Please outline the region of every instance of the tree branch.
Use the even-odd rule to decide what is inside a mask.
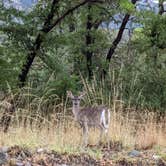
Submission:
[[[164,7],[164,0],[159,0],[159,15],[161,15],[165,12]]]
[[[117,47],[117,46],[121,40],[122,38],[123,33],[128,22],[130,17],[130,14],[127,13],[124,17],[122,23],[120,27],[117,35],[112,44],[112,45],[109,50],[107,54],[106,60],[107,59],[109,62],[111,60],[113,53],[114,55],[115,50]],[[134,5],[137,1],[138,0],[132,0],[132,2]]]
[[[20,74],[18,76],[18,85],[20,88],[24,86],[25,84],[26,79],[33,62],[35,57],[36,56],[38,51],[40,48],[41,44],[43,41],[41,34],[39,33],[36,38],[36,39],[32,48],[30,48],[26,58],[26,60],[22,67]],[[52,2],[51,9],[44,23],[43,28],[46,28],[51,22],[54,16],[54,12],[56,5],[59,1],[60,0],[53,0]]]
[[[100,0],[84,0],[84,1],[80,3],[68,10],[60,17],[54,21],[55,22],[51,24],[51,23],[53,20],[54,15],[54,11],[56,7],[56,4],[60,1],[58,0],[53,0],[50,12],[47,17],[45,21],[42,29],[37,36],[35,41],[34,44],[33,48],[29,50],[29,52],[26,58],[26,60],[22,67],[21,71],[18,77],[19,84],[18,82],[18,84],[20,88],[24,86],[25,84],[26,79],[30,69],[37,54],[40,49],[41,45],[43,41],[43,31],[45,35],[46,34],[50,32],[55,26],[61,22],[64,18],[75,10],[89,2],[91,2],[95,3],[96,2],[101,3],[104,1]]]
[[[130,16],[129,14],[126,14],[123,20],[118,33],[116,38],[114,40],[111,47],[110,48],[106,58],[108,58],[106,59],[110,61],[114,52],[116,51],[114,50],[118,47],[117,46],[121,40],[122,38],[123,33],[125,29],[125,28]]]
[[[95,2],[99,3],[103,3],[103,1],[99,0],[86,0],[81,3],[75,6],[68,10],[60,17],[55,20],[53,24],[44,29],[41,30],[46,33],[47,33],[51,31],[55,26],[61,22],[64,18],[75,10],[88,3],[89,2],[93,3],[91,2],[95,3]]]
[[[57,6],[56,6],[60,0],[53,0],[51,7],[50,13],[48,15],[45,21],[43,28],[44,29],[49,25],[51,24],[51,20],[53,19],[55,10]]]

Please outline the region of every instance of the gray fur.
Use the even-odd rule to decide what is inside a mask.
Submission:
[[[83,98],[84,94],[82,93],[81,92],[80,96],[75,96],[71,93],[73,92],[67,92],[68,97],[69,97],[72,99],[73,105],[72,111],[74,115],[75,119],[80,125],[83,130],[84,144],[86,146],[88,142],[88,131],[90,127],[95,127],[99,129],[100,129],[100,134],[99,143],[101,140],[104,132],[107,133],[108,131],[109,126],[110,122],[110,110],[104,106],[92,107],[88,107],[80,109],[80,100]]]

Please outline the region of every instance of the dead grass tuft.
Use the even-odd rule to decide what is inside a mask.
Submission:
[[[26,128],[24,124],[24,119],[22,122],[16,123],[17,116],[14,118],[13,123],[8,133],[4,133],[0,130],[0,146],[11,146],[18,145],[35,149],[41,147],[46,149],[50,149],[55,150],[58,152],[62,152],[75,153],[80,152],[81,148],[80,147],[82,140],[81,135],[82,133],[80,127],[74,121],[70,116],[61,116],[60,120],[55,123],[55,115],[54,118],[49,121],[45,119],[40,126],[38,125],[39,121],[34,121],[34,123],[31,123],[31,118],[26,120]],[[147,116],[146,121],[142,122],[141,120],[137,119],[137,115],[133,116],[134,115],[130,116],[130,113],[126,114],[122,112],[112,112],[110,129],[109,130],[108,139],[110,142],[110,148],[117,149],[126,148],[147,149],[152,148],[155,146],[166,146],[165,137],[166,139],[166,128],[165,121],[160,122],[160,123],[156,120],[155,116]],[[90,133],[89,141],[91,145],[96,145],[99,135],[99,131],[91,129],[93,130]],[[100,152],[95,153],[97,152],[89,151],[94,155],[100,156]]]

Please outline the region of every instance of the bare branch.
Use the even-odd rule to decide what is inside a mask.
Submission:
[[[130,14],[127,13],[124,17],[121,25],[119,29],[119,31],[117,35],[112,44],[112,45],[109,50],[106,58],[109,62],[110,61],[114,52],[116,51],[114,50],[118,47],[117,46],[121,40],[122,38],[123,33],[128,22],[130,17]],[[134,5],[137,1],[138,0],[132,0],[132,2]]]
[[[165,12],[164,7],[164,0],[159,0],[159,14],[161,15]]]
[[[55,20],[53,24],[42,30],[43,32],[47,33],[51,31],[55,26],[61,22],[64,18],[75,10],[88,3],[89,2],[94,3],[98,2],[96,3],[103,3],[103,1],[97,0],[86,0],[80,3],[68,10],[60,17]]]
[[[123,33],[125,29],[125,28],[130,16],[129,14],[126,14],[119,29],[119,31],[116,38],[114,40],[111,47],[110,47],[109,51],[107,55],[107,60],[109,60],[110,61],[115,50],[117,46],[121,40]]]
[[[55,10],[57,6],[57,5],[60,0],[53,0],[51,7],[50,13],[48,15],[45,21],[43,28],[44,29],[48,26],[50,25],[51,21],[53,18],[55,14],[54,15],[55,11]]]

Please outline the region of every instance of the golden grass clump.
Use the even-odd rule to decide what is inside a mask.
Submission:
[[[39,121],[35,121],[32,123],[30,117],[26,121],[27,125],[24,124],[24,119],[22,119],[22,124],[21,122],[17,123],[18,117],[15,117],[12,122],[13,125],[11,125],[9,130],[6,134],[0,131],[0,146],[8,146],[19,145],[29,147],[33,149],[41,147],[43,148],[55,150],[59,152],[79,152],[82,138],[81,137],[81,130],[78,124],[73,120],[71,116],[59,115],[59,119],[57,123],[55,123],[55,116],[52,116],[52,119],[48,120]],[[155,116],[149,115],[145,122],[140,121],[135,113],[135,119],[133,115],[130,118],[130,113],[125,114],[122,112],[116,111],[118,112],[112,111],[111,121],[108,138],[112,143],[121,142],[123,147],[127,148],[146,149],[152,148],[155,146],[166,146],[165,137],[166,139],[166,127],[164,122],[157,123]],[[95,145],[98,139],[99,133],[97,130],[91,130],[89,140],[91,144]],[[41,123],[40,125],[37,123]]]
[[[32,95],[30,91],[34,91],[29,88],[25,88],[24,91],[17,96],[17,111],[12,116],[11,124],[8,132],[4,133],[0,129],[0,146],[7,146],[18,145],[27,146],[33,148],[45,147],[47,149],[53,149],[60,152],[79,152],[80,150],[82,140],[81,136],[82,132],[78,124],[74,121],[71,109],[67,106],[68,100],[62,100],[61,102],[57,95],[48,95],[51,90],[49,90],[42,96],[38,96]],[[147,149],[152,148],[155,146],[161,146],[166,147],[166,117],[162,117],[159,121],[157,112],[153,113],[146,110],[133,110],[131,106],[126,104],[122,99],[120,91],[115,84],[116,82],[113,78],[111,85],[113,91],[108,91],[105,87],[104,82],[101,82],[99,86],[95,79],[91,84],[82,78],[82,82],[84,86],[84,91],[86,92],[86,96],[83,102],[86,105],[95,106],[100,104],[107,105],[111,111],[111,122],[108,135],[108,139],[113,144],[119,142],[124,148]],[[99,131],[91,129],[93,130],[90,132],[89,143],[95,145],[97,142],[99,135]],[[0,118],[2,117],[3,113],[0,109]]]

